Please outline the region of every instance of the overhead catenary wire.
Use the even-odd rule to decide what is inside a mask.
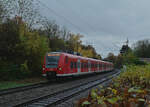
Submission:
[[[81,18],[83,17],[76,12],[69,6],[68,5],[69,9],[70,11],[71,9],[72,13],[76,14],[81,21],[82,22],[83,22],[88,25],[88,26],[90,29],[91,31],[91,29],[95,32],[96,31],[91,24],[89,24],[87,20],[85,18]],[[60,5],[63,5],[64,8],[65,6],[62,2],[61,0],[56,0],[58,2],[62,4]]]
[[[91,31],[92,30],[93,32],[96,32],[96,30],[91,26],[91,24],[88,23],[88,21],[86,21],[86,19],[82,19],[81,15],[79,15],[77,12],[74,11],[72,8],[68,6],[70,8],[69,10],[71,10],[73,13],[77,14],[79,19],[80,18],[81,22],[85,22],[85,24],[87,24]],[[61,5],[63,5],[65,7],[63,4],[62,1],[59,0],[56,0],[57,2],[61,3]],[[101,45],[102,45],[103,47],[106,47],[100,42]],[[92,46],[94,46],[93,44]],[[109,48],[111,50],[111,48]],[[93,43],[94,44],[94,43]]]
[[[85,35],[90,35],[88,33],[82,30],[80,30],[82,29],[73,23],[68,19],[64,16],[60,14],[59,15],[56,11],[49,7],[45,4],[42,2],[38,0],[37,1],[46,8],[50,10],[48,11],[50,11],[56,15],[57,17],[61,17],[62,18],[67,22],[69,23],[81,32],[87,34]],[[102,44],[101,44],[101,45],[105,46]]]
[[[71,25],[78,30],[83,33],[87,34],[88,35],[85,31],[81,30],[81,28],[77,26],[77,25],[73,23],[68,19],[64,16],[60,14],[59,15],[56,11],[49,7],[45,4],[42,2],[38,0],[37,0],[38,2],[50,11],[58,17],[61,17],[62,18]]]
[[[50,11],[51,12],[57,16],[59,19],[61,16],[62,19],[71,25],[82,33],[83,33],[89,36],[89,34],[85,31],[82,30],[79,26],[75,24],[67,18],[64,16],[60,14],[57,13],[59,12],[57,12],[53,9],[49,7],[44,3],[39,0],[36,1],[39,3],[49,10],[48,13]],[[105,45],[100,42],[99,42],[103,47],[107,47]],[[110,51],[111,49],[113,52],[113,49],[111,48],[107,49]],[[81,20],[81,22],[82,22],[82,21]],[[88,25],[89,27],[89,24]],[[93,30],[93,29],[92,28],[92,30]],[[93,45],[94,47],[94,44]]]

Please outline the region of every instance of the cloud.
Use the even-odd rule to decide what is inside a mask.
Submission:
[[[57,20],[56,21],[58,24],[63,25],[70,29],[72,31],[83,34],[85,35],[83,39],[84,43],[88,42],[92,42],[97,50],[97,52],[102,53],[104,57],[109,52],[113,52],[117,54],[120,51],[116,51],[117,49],[114,45],[118,45],[119,42],[120,46],[128,38],[130,41],[130,45],[137,41],[138,40],[146,38],[149,38],[150,32],[149,27],[150,29],[150,11],[149,13],[150,7],[150,0],[43,0],[40,1],[44,3],[49,7],[52,8],[55,12],[64,17],[60,17],[56,15],[51,11],[50,10],[43,7],[41,13],[45,16],[53,20]],[[66,21],[69,20],[70,22]],[[69,23],[71,22],[72,24]]]

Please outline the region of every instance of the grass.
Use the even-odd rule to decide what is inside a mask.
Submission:
[[[42,78],[31,78],[22,80],[12,81],[0,81],[0,90],[12,88],[25,86],[37,83],[44,81],[46,81],[46,79]]]

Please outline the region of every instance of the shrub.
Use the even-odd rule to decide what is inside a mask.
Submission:
[[[30,72],[25,71],[24,68],[25,70],[24,66],[20,65],[16,65],[8,62],[9,63],[4,65],[3,63],[3,66],[1,62],[0,73],[0,80],[3,81],[8,80],[6,81],[10,80],[8,81],[13,80],[22,79],[26,78],[30,76]]]

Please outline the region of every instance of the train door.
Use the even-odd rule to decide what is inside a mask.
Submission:
[[[88,72],[91,72],[91,64],[89,60],[88,63]]]
[[[65,67],[62,68],[64,68],[63,72],[64,71],[63,73],[69,73],[70,69],[70,61],[68,60],[70,60],[68,56],[65,57],[65,61],[64,64],[65,62]]]
[[[100,63],[98,63],[98,72],[100,72]]]
[[[81,63],[79,58],[77,61],[77,72],[80,73],[81,71]]]
[[[102,61],[102,71],[104,71],[104,63]]]

